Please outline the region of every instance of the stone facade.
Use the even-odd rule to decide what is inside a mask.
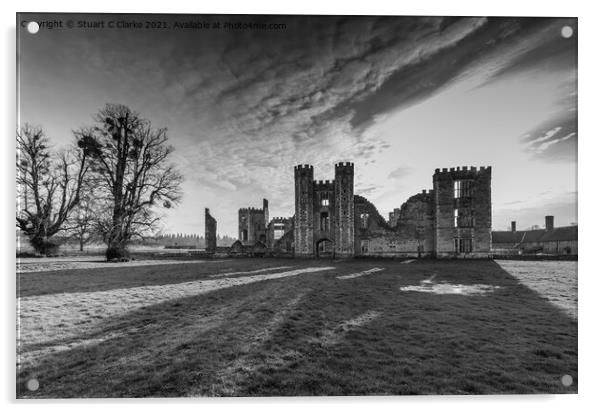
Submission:
[[[238,221],[239,225],[238,240],[244,245],[253,245],[257,242],[261,242],[265,245],[267,242],[267,225],[269,218],[268,200],[263,198],[263,208],[257,208],[249,207],[239,209],[238,216]]]
[[[315,181],[313,177],[313,166],[301,165],[295,167],[295,199],[294,240],[295,256],[302,257],[349,257],[354,255],[354,236],[355,232],[354,207],[354,165],[348,162],[335,165],[335,180]]]
[[[293,219],[294,255],[298,257],[342,257],[365,256],[408,257],[458,257],[463,258],[488,257],[491,253],[491,167],[467,167],[436,170],[433,176],[433,190],[425,190],[411,197],[389,215],[389,222],[384,219],[373,204],[363,197],[354,195],[354,165],[350,163],[337,163],[335,167],[335,181],[314,181],[313,166],[301,165],[295,167],[295,215]]]
[[[289,251],[292,246],[290,241],[288,245],[285,243],[279,242],[285,235],[287,233],[291,231],[293,227],[293,218],[278,217],[274,217],[269,223],[267,229],[267,246],[270,248],[276,248],[278,242],[280,247],[284,247],[286,250],[287,246]]]
[[[208,252],[215,252],[217,245],[217,224],[216,219],[212,217],[208,208],[205,208],[205,250]]]
[[[438,257],[454,256],[477,257],[488,257],[491,252],[491,167],[482,167],[478,169],[474,167],[436,169],[433,179],[434,195],[434,254]]]

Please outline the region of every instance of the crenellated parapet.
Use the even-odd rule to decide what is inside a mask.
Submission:
[[[273,217],[270,222],[271,223],[286,223],[290,222],[293,218],[294,217]]]
[[[443,169],[437,168],[433,176],[433,180],[440,179],[451,179],[455,180],[460,179],[466,179],[475,178],[487,174],[491,175],[491,166],[482,166],[478,167],[472,166],[461,166],[463,167],[441,168]]]
[[[295,177],[308,176],[310,176],[312,181],[313,181],[313,175],[314,169],[313,165],[303,164],[305,165],[301,164],[294,167],[294,169]]]
[[[334,181],[328,180],[316,180],[318,181],[313,181],[314,189],[314,190],[319,191],[329,190],[333,190],[334,186]]]
[[[354,172],[354,163],[352,162],[340,162],[336,164],[335,165],[335,175],[338,174],[353,174]]]

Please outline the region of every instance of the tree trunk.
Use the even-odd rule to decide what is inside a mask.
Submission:
[[[84,240],[83,236],[84,235],[80,236],[79,241],[79,248],[80,252],[83,252],[84,250]]]
[[[56,256],[58,253],[59,245],[54,243],[47,238],[39,237],[30,238],[30,243],[36,252],[44,256]]]
[[[130,259],[130,255],[125,243],[120,242],[116,242],[113,244],[109,244],[109,245],[106,251],[106,257],[107,261],[127,261]]]

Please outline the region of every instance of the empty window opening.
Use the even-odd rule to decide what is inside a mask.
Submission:
[[[329,196],[327,192],[323,192],[322,194],[321,192],[321,206],[329,206]]]
[[[285,225],[283,224],[274,224],[274,240],[278,240],[279,239],[284,235],[285,231]]]
[[[361,252],[363,253],[367,253],[369,250],[369,241],[367,240],[361,240]]]
[[[456,253],[468,253],[472,252],[473,248],[473,239],[469,238],[465,239],[460,239],[456,238],[455,241],[455,249]]]
[[[454,198],[468,198],[472,197],[473,184],[473,180],[455,180],[454,183]]]
[[[320,215],[320,230],[324,231],[328,231],[329,229],[329,216],[328,212],[322,212]]]
[[[454,227],[474,227],[474,219],[471,210],[464,210],[454,209]]]
[[[361,228],[365,229],[369,227],[368,226],[369,214],[365,213],[363,213],[360,215],[361,223]]]

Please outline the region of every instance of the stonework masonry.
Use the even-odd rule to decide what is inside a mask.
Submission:
[[[212,217],[208,208],[205,208],[205,250],[208,252],[215,252],[217,245],[217,224],[216,219]]]
[[[263,208],[257,208],[249,207],[239,209],[238,216],[239,225],[238,240],[244,245],[252,245],[259,241],[266,245],[267,239],[267,225],[269,217],[268,203],[268,199],[263,199]]]
[[[314,167],[306,164],[294,166],[295,213],[293,217],[276,217],[269,221],[268,201],[263,199],[263,208],[239,208],[239,239],[235,244],[241,253],[252,250],[255,255],[262,250],[272,254],[291,254],[300,258],[394,257],[479,258],[491,257],[492,238],[491,223],[491,167],[464,167],[436,169],[432,180],[434,188],[413,195],[388,215],[388,221],[383,218],[373,204],[368,199],[354,194],[354,163],[340,162],[334,166],[334,180],[314,180]],[[206,222],[215,226],[215,222],[206,211]]]
[[[491,167],[482,167],[478,169],[474,167],[459,167],[448,169],[436,169],[433,179],[434,195],[434,227],[435,231],[434,242],[434,252],[437,257],[455,256],[464,254],[475,257],[487,257],[491,250]]]
[[[354,256],[417,257],[445,257],[468,258],[489,257],[491,249],[491,167],[465,167],[437,169],[433,177],[433,189],[425,190],[411,197],[389,215],[389,222],[384,219],[373,204],[363,197],[354,195],[354,165],[348,162],[335,164],[335,181],[315,181],[311,164],[294,167],[295,191],[294,241],[293,248],[295,257],[350,257]]]

